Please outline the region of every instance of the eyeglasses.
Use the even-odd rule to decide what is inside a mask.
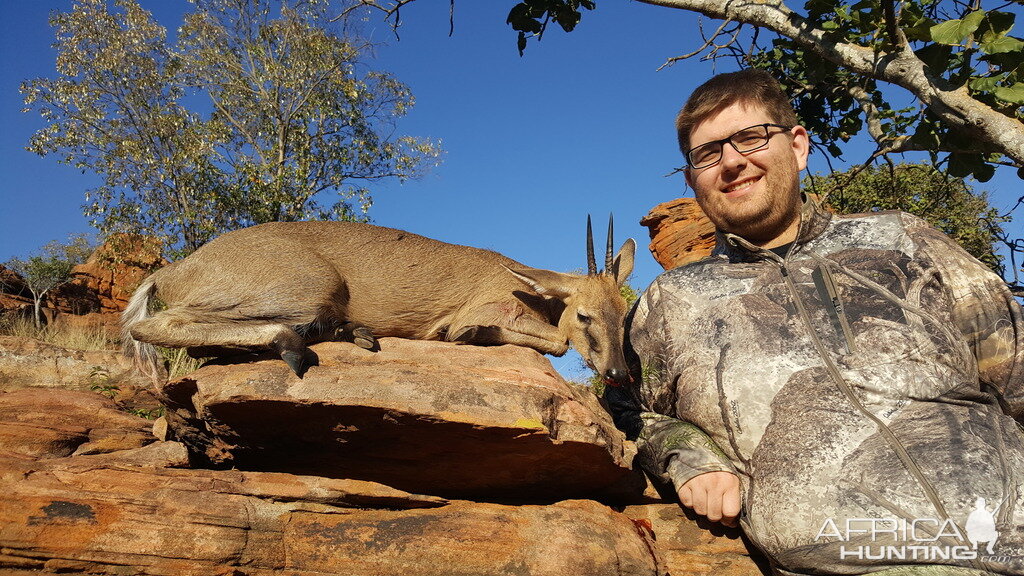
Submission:
[[[690,149],[685,153],[690,169],[699,169],[709,167],[721,161],[724,143],[729,143],[739,154],[746,154],[768,146],[770,136],[768,129],[774,127],[789,131],[793,127],[770,123],[764,123],[739,130],[726,138],[705,143]]]

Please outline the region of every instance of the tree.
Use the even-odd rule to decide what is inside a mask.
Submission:
[[[706,58],[734,57],[742,64],[769,69],[795,94],[798,115],[808,128],[828,143],[846,141],[865,126],[878,147],[873,156],[916,150],[942,154],[952,176],[972,175],[984,182],[993,174],[993,163],[1018,167],[1024,177],[1024,42],[1010,34],[1016,15],[1003,9],[1014,1],[1004,2],[994,10],[983,10],[981,0],[886,0],[843,3],[830,0],[806,0],[799,14],[780,0],[768,2],[721,2],[717,0],[640,0],[648,4],[692,11],[724,21],[697,50],[669,61],[702,55]],[[520,34],[520,46],[525,46],[525,34],[541,35],[552,18],[569,32],[580,19],[580,10],[596,8],[591,0],[531,0],[512,7],[508,21]],[[918,105],[894,110],[883,96],[878,80],[905,89]],[[768,48],[759,43],[760,30],[775,34]],[[834,157],[840,156],[840,147],[825,147]],[[742,34],[743,25],[750,25],[751,34]]]
[[[116,0],[112,8],[103,0],[78,0],[70,12],[56,14],[50,19],[57,33],[57,78],[38,78],[21,85],[27,108],[38,111],[48,124],[31,138],[28,149],[39,154],[59,154],[60,161],[100,175],[104,184],[86,194],[85,212],[103,233],[128,232],[158,235],[175,256],[192,251],[221,231],[268,221],[309,219],[364,219],[372,198],[365,184],[383,178],[414,178],[440,156],[435,142],[409,137],[392,137],[393,122],[411,107],[414,99],[407,87],[388,74],[365,70],[367,43],[353,36],[338,33],[328,17],[330,2],[282,1],[277,16],[271,16],[271,0],[194,0],[196,8],[186,19],[173,46],[167,39],[166,30],[133,0]],[[332,192],[336,201],[324,204]]]
[[[995,251],[1001,232],[1000,224],[1007,220],[988,204],[986,193],[975,193],[964,179],[950,176],[925,163],[873,165],[863,170],[854,169],[825,175],[819,174],[805,178],[803,186],[824,198],[825,204],[841,214],[890,210],[902,210],[919,216],[955,240],[966,250],[1000,275],[1005,272]]]
[[[41,305],[42,301],[49,292],[71,280],[73,267],[85,262],[94,249],[92,242],[85,235],[73,235],[66,244],[54,241],[47,244],[42,248],[40,254],[33,255],[25,259],[14,258],[5,263],[7,267],[22,277],[33,296],[33,323],[38,330],[42,326]]]

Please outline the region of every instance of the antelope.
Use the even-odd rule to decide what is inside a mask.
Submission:
[[[529,268],[496,252],[442,242],[400,230],[353,222],[273,222],[225,233],[186,257],[155,272],[137,288],[121,318],[125,354],[158,384],[165,378],[154,345],[185,349],[196,358],[256,350],[275,350],[299,378],[317,361],[307,344],[331,340],[347,341],[369,350],[380,350],[377,338],[386,336],[481,345],[515,344],[560,357],[571,343],[590,367],[612,384],[628,379],[622,344],[626,305],[619,289],[633,270],[635,242],[629,238],[613,258],[612,220],[609,224],[604,270],[599,273],[595,262],[590,216],[587,220],[587,275]],[[153,312],[153,299],[162,302],[164,309]]]

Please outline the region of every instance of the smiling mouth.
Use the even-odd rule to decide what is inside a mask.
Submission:
[[[745,190],[761,179],[761,177],[756,177],[729,186],[722,191],[727,194]]]

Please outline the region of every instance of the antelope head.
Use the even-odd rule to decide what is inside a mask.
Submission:
[[[529,285],[539,294],[559,299],[564,305],[558,324],[559,332],[570,342],[591,369],[595,370],[608,383],[614,385],[627,381],[629,377],[623,350],[623,331],[627,305],[620,289],[632,271],[636,246],[633,239],[628,239],[613,257],[613,222],[610,216],[604,270],[598,271],[595,258],[591,220],[587,218],[587,251],[588,271],[587,275],[565,274],[551,271],[534,269],[513,271],[516,277]]]

